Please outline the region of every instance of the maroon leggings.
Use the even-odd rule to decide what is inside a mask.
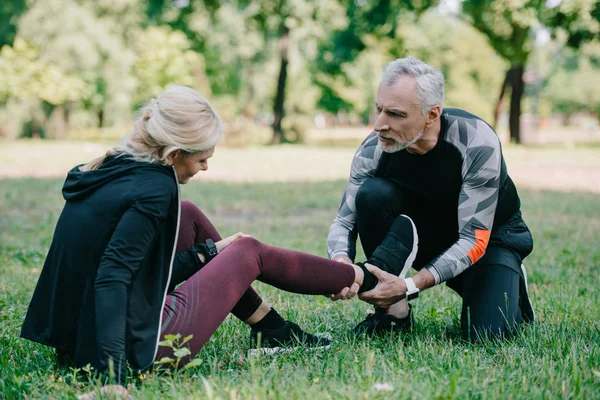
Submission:
[[[188,343],[191,354],[184,362],[196,355],[230,312],[243,320],[248,319],[263,301],[250,285],[256,279],[281,289],[295,293],[321,295],[336,293],[345,287],[351,286],[355,277],[354,270],[351,266],[312,255],[262,244],[254,238],[241,238],[230,245],[204,267],[167,296],[162,316],[162,336],[169,334],[194,335]],[[206,216],[192,203],[184,201],[181,206],[181,221],[176,252],[185,251],[198,242],[211,238],[216,241],[222,239]],[[172,355],[171,349],[160,345],[156,359]]]

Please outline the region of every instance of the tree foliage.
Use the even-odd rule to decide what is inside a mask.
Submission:
[[[550,105],[551,111],[563,115],[567,121],[574,113],[583,112],[594,114],[600,123],[600,79],[598,79],[600,71],[600,43],[590,43],[582,46],[582,51],[578,52],[568,48],[560,49],[552,58],[554,68],[552,73],[547,79],[541,93],[542,99]]]
[[[494,102],[506,92],[511,92],[511,120],[514,128],[522,97],[528,95],[521,75],[532,68],[530,60],[540,32],[548,32],[557,47],[553,68],[540,75],[542,102],[552,102],[554,110],[566,113],[595,108],[594,85],[582,85],[582,79],[591,80],[598,69],[596,52],[585,50],[585,55],[560,50],[565,46],[588,48],[586,44],[597,40],[600,12],[600,3],[590,0],[551,2],[544,0],[465,0],[462,15],[446,15],[437,6],[439,0],[232,0],[224,2],[209,0],[8,0],[1,3],[0,49],[0,121],[15,120],[15,114],[61,138],[70,126],[113,126],[131,118],[136,108],[171,84],[188,84],[210,97],[226,122],[226,127],[242,135],[272,126],[274,142],[299,140],[317,113],[332,113],[340,121],[369,123],[381,69],[393,58],[412,54],[443,70],[446,77],[446,105],[465,108],[489,120],[494,113]],[[585,90],[570,90],[577,85],[585,86]],[[577,69],[568,68],[576,59]],[[568,91],[559,87],[570,84]]]
[[[521,101],[525,87],[523,77],[529,57],[534,47],[536,37],[534,29],[548,29],[555,36],[559,31],[567,36],[567,43],[572,46],[579,46],[587,40],[597,39],[599,24],[600,5],[594,0],[562,1],[556,6],[545,0],[465,0],[462,4],[463,10],[475,28],[484,34],[498,54],[509,62],[510,66],[500,92],[499,103],[502,99],[506,87],[511,89],[509,120],[511,140],[520,143],[520,127]],[[500,108],[496,106],[496,116]]]

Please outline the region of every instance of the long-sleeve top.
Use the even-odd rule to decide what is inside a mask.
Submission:
[[[125,155],[109,157],[97,170],[82,172],[77,166],[70,171],[63,187],[63,196],[66,202],[56,226],[52,242],[26,316],[21,336],[72,354],[75,366],[80,367],[90,364],[100,372],[108,371],[111,359],[119,382],[124,383],[127,361],[134,370],[144,370],[153,364],[158,345],[162,310],[167,293],[202,267],[196,255],[185,252],[175,255],[175,248],[179,224],[180,200],[176,173],[171,167],[136,161]]]

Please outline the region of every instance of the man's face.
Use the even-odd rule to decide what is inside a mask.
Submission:
[[[417,102],[417,90],[415,78],[405,75],[400,75],[391,86],[380,85],[377,92],[376,103],[376,111],[377,115],[374,126],[374,130],[378,132],[379,138],[379,142],[382,147],[383,151],[390,153],[396,152],[411,146],[419,140],[423,135],[427,118],[422,113]]]

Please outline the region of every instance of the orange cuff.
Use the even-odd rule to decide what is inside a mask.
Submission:
[[[476,242],[472,249],[469,251],[468,255],[471,260],[472,265],[478,261],[484,254],[488,244],[491,232],[490,230],[482,230],[476,229],[475,234]]]

